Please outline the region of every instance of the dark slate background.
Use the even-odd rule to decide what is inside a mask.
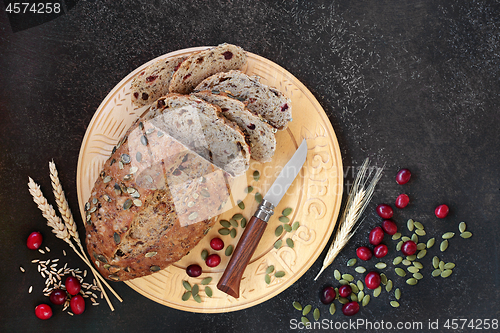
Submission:
[[[394,274],[391,263],[386,271],[403,293],[400,309],[392,309],[388,303],[395,296],[384,292],[353,318],[379,322],[439,321],[439,332],[450,332],[442,326],[447,319],[466,319],[470,320],[499,319],[499,221],[500,181],[499,152],[500,3],[496,1],[269,1],[159,1],[67,1],[62,4],[67,12],[55,18],[0,14],[0,233],[1,273],[0,332],[288,332],[291,319],[300,319],[300,313],[291,306],[293,300],[320,308],[323,317],[340,323],[348,319],[338,312],[332,317],[319,301],[318,292],[325,285],[334,283],[333,269],[353,273],[354,269],[345,267],[347,259],[355,257],[355,247],[366,244],[369,230],[381,222],[373,210],[381,202],[393,203],[399,193],[408,193],[412,203],[403,210],[396,210],[394,219],[402,229],[408,217],[423,222],[428,233],[438,238],[446,231],[456,231],[459,221],[465,221],[474,236],[468,240],[455,236],[444,255],[435,246],[422,261],[424,278],[417,286],[411,287]],[[111,313],[104,301],[97,307],[88,306],[84,315],[71,317],[55,306],[55,315],[47,322],[35,318],[33,307],[47,299],[39,293],[44,283],[30,260],[41,255],[26,248],[25,241],[31,231],[38,229],[45,235],[45,242],[55,254],[70,250],[50,233],[28,192],[27,183],[29,175],[49,192],[48,162],[54,158],[73,211],[78,207],[76,192],[76,168],[81,141],[96,109],[111,89],[132,70],[153,58],[178,49],[207,45],[216,45],[223,42],[237,44],[282,66],[304,83],[321,103],[334,127],[341,148],[347,185],[365,157],[386,168],[361,228],[332,266],[316,281],[312,281],[321,266],[326,249],[311,269],[292,286],[272,299],[246,310],[222,314],[193,314],[168,308],[143,297],[122,283],[113,284],[125,303],[114,302],[117,311]],[[432,255],[457,264],[452,276],[446,279],[430,277]],[[403,187],[395,183],[394,176],[401,167],[412,169],[412,181]],[[439,221],[433,214],[434,208],[441,203],[449,204],[451,212],[448,218]],[[84,267],[74,254],[65,258],[71,267]],[[393,241],[385,239],[390,248],[387,263],[396,256]],[[20,264],[28,270],[25,274],[19,273]],[[31,295],[27,292],[30,284],[36,289]]]

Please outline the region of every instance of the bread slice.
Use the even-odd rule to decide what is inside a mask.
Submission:
[[[233,70],[228,72],[215,74],[201,82],[195,89],[195,91],[202,91],[204,90],[228,92],[233,96],[247,103],[247,108],[252,112],[260,115],[274,127],[280,130],[286,129],[288,122],[292,120],[292,113],[291,100],[278,90],[260,83],[258,76],[249,76],[239,71]]]
[[[244,50],[240,47],[230,44],[225,43],[210,49],[195,53],[188,57],[179,67],[175,72],[172,77],[169,88],[169,92],[186,94],[192,92],[193,88],[206,78],[216,73],[229,71],[235,69],[241,69],[246,63],[247,56]]]
[[[173,73],[178,67],[187,57],[183,56],[175,58],[162,59],[149,66],[135,77],[131,83],[132,103],[140,107],[147,105],[149,105],[155,101],[160,97],[166,95],[169,91],[169,86]]]
[[[246,109],[245,104],[238,100],[229,97],[224,93],[205,91],[194,93],[193,95],[221,108],[223,116],[231,121],[235,122],[241,129],[246,136],[246,140],[250,147],[251,158],[262,163],[271,161],[276,149],[276,139],[274,134],[276,130],[263,120]]]
[[[243,133],[235,124],[220,116],[221,109],[194,96],[175,94],[170,94],[157,100],[151,107],[146,118],[162,131],[170,135],[212,163],[234,176],[242,175],[249,167],[250,152]]]

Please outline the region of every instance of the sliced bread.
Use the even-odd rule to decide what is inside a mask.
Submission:
[[[241,69],[246,63],[247,56],[244,50],[240,47],[230,44],[225,43],[215,47],[199,52],[193,54],[183,61],[179,67],[174,73],[168,90],[173,93],[179,93],[186,94],[192,92],[193,88],[206,78],[212,75],[220,72],[224,72],[235,69]]]
[[[227,92],[239,99],[247,103],[247,108],[254,113],[259,114],[275,128],[281,130],[286,129],[288,122],[292,120],[292,115],[291,100],[278,90],[263,84],[259,82],[259,78],[255,76],[249,76],[239,71],[233,70],[228,72],[215,74],[201,82],[195,89],[195,91],[211,90]]]
[[[182,56],[177,58],[163,59],[158,61],[149,66],[135,77],[131,83],[131,99],[134,104],[140,107],[147,105],[149,105],[155,101],[160,97],[166,95],[169,91],[169,86],[172,76],[172,75],[177,68],[187,57]]]
[[[162,131],[173,137],[212,163],[234,176],[242,174],[248,169],[250,156],[249,147],[245,140],[245,136],[237,126],[219,115],[221,111],[220,108],[194,96],[175,94],[169,94],[156,101],[149,110],[146,118]]]
[[[220,107],[224,117],[236,123],[241,129],[246,136],[246,140],[250,147],[251,157],[255,160],[261,162],[269,162],[272,158],[276,149],[275,129],[259,117],[253,114],[245,108],[245,104],[240,101],[233,98],[229,97],[224,93],[217,93],[209,91],[194,93],[195,96]]]

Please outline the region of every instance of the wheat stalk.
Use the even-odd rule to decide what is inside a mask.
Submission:
[[[369,183],[369,180],[372,174],[372,170],[367,174],[369,159],[367,158],[362,165],[348,196],[348,199],[343,213],[339,222],[339,226],[335,235],[332,243],[323,262],[322,268],[315,278],[315,281],[322,273],[334,260],[354,234],[359,226],[357,223],[359,219],[372,197],[375,187],[381,176],[383,168],[379,168]]]

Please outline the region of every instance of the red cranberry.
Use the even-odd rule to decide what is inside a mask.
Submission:
[[[447,205],[441,204],[443,205],[439,205],[435,210],[435,213],[436,217],[441,218],[441,219],[446,217],[448,215],[449,211],[449,209]]]
[[[217,254],[212,254],[207,257],[205,262],[208,267],[215,267],[219,265],[221,261],[221,259],[219,255]]]
[[[83,297],[81,296],[83,295],[75,295],[77,296],[73,296],[70,301],[70,305],[72,312],[76,315],[82,314],[84,312],[85,308],[85,302]]]
[[[342,297],[347,298],[352,292],[352,288],[348,285],[342,285],[339,289],[339,295]]]
[[[65,285],[66,289],[70,295],[75,295],[79,293],[81,289],[81,285],[79,281],[76,277],[70,276],[68,277],[67,277],[65,281]]]
[[[374,256],[377,258],[381,258],[387,255],[388,251],[387,245],[381,244],[374,248]]]
[[[233,57],[233,53],[229,51],[225,51],[223,54],[225,60],[229,60]]]
[[[200,266],[196,264],[191,264],[193,265],[189,265],[186,269],[186,272],[188,276],[193,277],[197,277],[201,275],[202,271],[201,267]]]
[[[384,220],[382,224],[382,227],[385,232],[390,235],[394,235],[397,231],[397,226],[393,221],[389,220]]]
[[[380,285],[381,281],[380,274],[377,272],[372,271],[367,274],[365,278],[365,282],[366,286],[370,289],[375,289]]]
[[[404,242],[401,248],[402,253],[407,256],[410,256],[416,253],[417,249],[417,247],[416,243],[410,240],[405,242]]]
[[[396,178],[396,182],[401,185],[405,184],[409,181],[411,177],[411,173],[410,170],[406,169],[402,169],[397,173]]]
[[[379,204],[376,209],[378,215],[381,217],[385,219],[390,219],[393,215],[393,210],[389,205],[385,204]]]
[[[352,316],[359,312],[359,308],[360,308],[358,303],[356,302],[351,301],[343,305],[342,310],[343,314],[347,316]]]
[[[56,305],[63,305],[66,300],[67,295],[66,292],[60,289],[54,289],[51,293],[49,298],[52,303]]]
[[[147,82],[149,83],[154,81],[156,80],[158,76],[156,75],[150,75],[152,76],[148,76],[146,79],[146,83]]]
[[[382,241],[384,236],[384,232],[382,228],[378,226],[371,230],[371,231],[369,235],[369,240],[370,244],[375,245],[379,245]]]
[[[396,207],[401,209],[407,206],[409,202],[409,198],[407,194],[400,194],[397,198],[395,202],[395,205]]]
[[[332,303],[336,296],[336,293],[334,288],[330,286],[326,287],[322,290],[320,295],[320,299],[323,304],[328,304]]]
[[[37,249],[41,246],[43,239],[41,233],[36,231],[37,232],[33,232],[28,236],[27,243],[27,247],[32,250],[36,250]]]
[[[362,246],[362,247],[357,248],[356,253],[359,259],[366,261],[370,260],[372,258],[372,254],[371,250],[367,247],[366,246]]]
[[[218,250],[222,250],[224,247],[224,242],[219,238],[214,238],[210,241],[210,245],[212,249],[218,251]]]
[[[39,304],[39,305],[35,307],[35,314],[39,319],[46,320],[52,317],[52,310],[50,306],[46,304]]]

